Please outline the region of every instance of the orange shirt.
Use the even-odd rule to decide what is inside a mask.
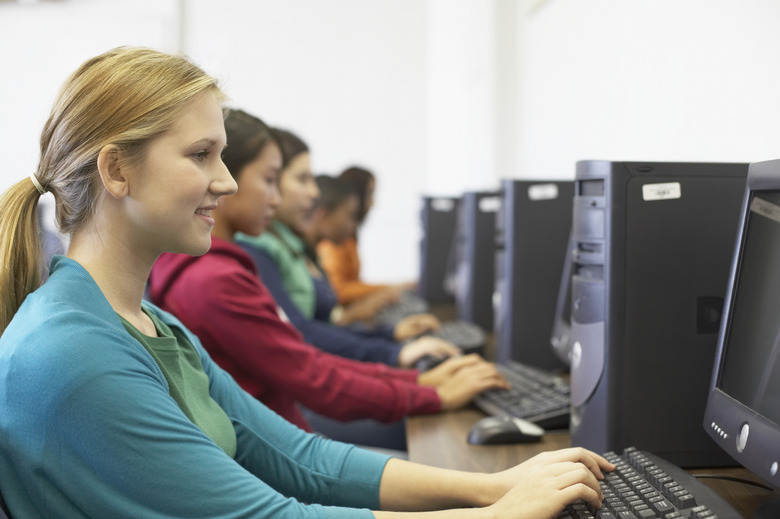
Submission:
[[[367,295],[385,289],[389,285],[381,284],[368,284],[360,280],[360,262],[355,238],[350,238],[339,244],[324,240],[318,245],[317,251],[321,264],[327,275],[340,304],[346,304]]]

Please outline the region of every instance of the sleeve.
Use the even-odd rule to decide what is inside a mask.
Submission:
[[[27,380],[14,380],[14,395],[9,395],[17,421],[13,426],[14,448],[3,451],[15,459],[5,461],[18,469],[12,480],[24,482],[8,505],[20,515],[36,517],[189,518],[373,518],[368,508],[378,508],[378,487],[387,457],[310,435],[293,426],[238,389],[234,382],[211,362],[198,345],[202,363],[211,381],[214,398],[223,406],[235,425],[239,450],[235,460],[229,457],[183,414],[168,392],[168,387],[156,363],[141,345],[129,338],[118,337],[117,331],[92,325],[83,315],[70,315],[70,333],[59,333],[47,342],[55,347],[35,346],[48,352],[35,357],[37,371],[25,370]]]
[[[263,283],[297,330],[301,332],[305,340],[325,352],[361,361],[380,362],[393,366],[397,365],[401,344],[380,335],[360,334],[351,329],[316,320],[306,318],[289,297],[285,289],[277,266],[273,259],[263,251],[256,249],[249,252],[255,264]]]
[[[343,327],[358,335],[365,337],[378,337],[393,340],[394,334],[394,326],[382,323],[377,324],[373,326],[368,326],[363,323],[352,323]]]
[[[240,388],[228,374],[213,362],[194,335],[188,334],[199,353],[203,367],[210,380],[210,393],[232,420],[236,428],[237,440],[237,461],[248,470],[262,479],[276,481],[275,490],[286,495],[296,495],[301,501],[379,509],[378,489],[387,456],[306,433],[277,415]],[[302,494],[300,482],[309,480]],[[387,369],[381,366],[380,372]]]
[[[187,301],[190,315],[200,317],[199,326],[211,339],[210,343],[219,345],[221,353],[261,380],[266,386],[276,388],[316,412],[340,420],[370,418],[389,423],[408,415],[438,412],[442,404],[434,388],[417,385],[415,375],[379,364],[361,362],[330,355],[304,342],[294,328],[280,319],[274,302],[253,273],[244,269],[218,268],[208,276],[208,297],[202,297],[206,290],[200,283],[178,282],[176,295],[180,303]]]
[[[317,250],[322,267],[326,271],[341,304],[348,303],[387,287],[383,284],[370,284],[362,282],[359,278],[359,261],[355,242],[337,245],[327,241],[323,241],[318,245]]]

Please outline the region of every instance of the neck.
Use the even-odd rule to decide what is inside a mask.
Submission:
[[[138,323],[143,320],[141,307],[145,286],[156,257],[144,257],[113,235],[92,230],[74,234],[70,244],[67,256],[82,265],[91,275],[114,310],[140,329]]]
[[[297,233],[309,246],[314,247],[324,238],[317,228],[318,226],[316,222],[311,222],[311,224],[307,226],[303,229],[301,233]]]

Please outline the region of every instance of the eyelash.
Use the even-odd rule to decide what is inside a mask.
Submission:
[[[208,156],[209,155],[209,151],[205,150],[201,150],[197,152],[196,152],[191,155],[196,160],[201,162],[205,160]]]

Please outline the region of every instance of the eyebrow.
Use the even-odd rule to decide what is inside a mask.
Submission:
[[[217,144],[217,140],[212,138],[204,138],[196,141],[190,144],[192,145],[189,146],[199,146],[203,145],[210,146],[214,146]],[[225,147],[227,147],[227,142],[222,149],[224,150]]]

